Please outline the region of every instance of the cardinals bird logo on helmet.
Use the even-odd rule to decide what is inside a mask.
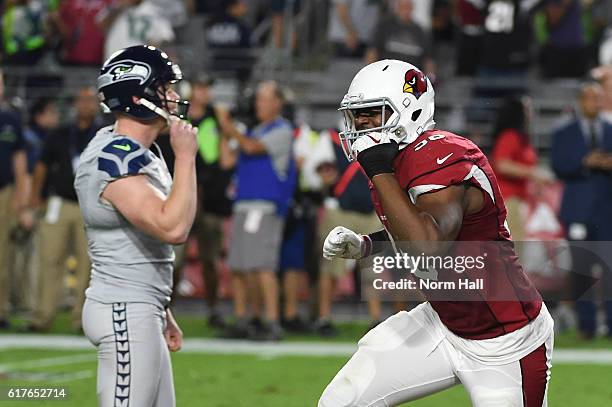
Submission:
[[[427,91],[427,80],[424,74],[420,71],[413,69],[409,69],[405,74],[405,82],[403,88],[403,93],[410,93],[414,95],[417,99],[423,94]]]
[[[351,161],[356,159],[357,152],[352,148],[353,143],[359,138],[371,132],[385,133],[402,148],[413,142],[423,132],[434,128],[434,99],[435,93],[430,81],[421,70],[409,63],[397,60],[381,60],[368,65],[360,70],[353,79],[346,94],[341,102],[339,110],[343,113],[345,130],[340,133],[341,144],[347,158]],[[380,107],[381,115],[381,125],[377,127],[357,130],[355,122],[355,115],[362,109],[370,109]]]

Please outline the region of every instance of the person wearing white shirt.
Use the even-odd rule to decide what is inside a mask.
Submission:
[[[115,51],[136,45],[145,44],[159,46],[174,42],[175,36],[171,23],[165,16],[164,10],[151,0],[118,0],[111,7],[104,9],[98,17],[99,24],[106,30],[106,38],[104,50],[105,59],[109,58]]]

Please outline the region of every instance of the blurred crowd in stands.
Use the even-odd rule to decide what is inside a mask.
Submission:
[[[289,60],[315,71],[342,59],[362,64],[384,58],[402,59],[421,67],[435,84],[458,77],[474,77],[476,97],[497,96],[487,148],[506,200],[510,228],[515,240],[612,241],[612,204],[612,2],[604,0],[254,0],[6,0],[2,3],[2,61],[8,89],[16,89],[15,78],[25,76],[25,102],[18,104],[0,81],[0,326],[8,328],[11,309],[30,311],[31,319],[25,331],[47,331],[65,300],[65,271],[70,268],[74,329],[80,329],[80,310],[89,274],[87,243],[72,183],[79,155],[98,129],[112,121],[98,110],[94,81],[76,86],[59,68],[79,66],[97,70],[105,58],[125,46],[146,43],[160,46],[182,65],[190,85],[180,88],[190,100],[190,121],[198,127],[198,167],[199,211],[189,243],[176,249],[175,295],[200,295],[206,300],[208,323],[226,337],[280,340],[283,330],[335,335],[333,304],[337,298],[364,298],[372,327],[386,317],[387,313],[375,293],[362,286],[356,262],[321,259],[322,239],[338,224],[365,234],[381,229],[371,203],[367,179],[356,163],[349,163],[342,152],[336,129],[305,122],[295,110],[295,91],[286,80],[270,81]],[[522,83],[528,76],[546,79],[573,78],[580,81],[577,94],[566,94],[566,105],[576,108],[548,130],[550,158],[532,142],[533,106]],[[603,306],[598,308],[597,295],[576,303],[575,314],[564,300],[555,304],[559,318],[577,326],[581,338],[593,338],[600,330],[612,337],[612,289],[609,280],[604,285]],[[214,98],[215,81],[232,77],[239,85],[230,107]],[[542,290],[570,290],[578,284],[565,276],[544,275],[535,276]],[[572,252],[573,263],[592,269],[593,260]],[[167,138],[158,140],[168,164],[174,162]],[[233,301],[232,316],[222,311],[220,299]],[[519,254],[525,261],[534,254],[518,243]],[[48,86],[68,90],[62,93],[34,92]],[[393,304],[394,309],[406,308],[414,298],[406,298],[406,303]],[[605,311],[602,324],[595,319],[599,308]],[[476,118],[480,113],[477,105],[467,114]],[[260,64],[265,70],[255,75],[254,68]],[[503,81],[502,92],[494,85]]]
[[[138,43],[144,42],[172,50],[174,45],[204,43],[209,51],[213,70],[231,71],[244,79],[255,57],[249,50],[269,44],[276,49],[287,47],[297,54],[300,43],[320,41],[321,36],[300,28],[309,25],[320,32],[327,32],[327,40],[311,49],[326,50],[331,56],[359,58],[369,61],[384,58],[395,58],[413,61],[431,75],[439,64],[453,64],[457,75],[478,76],[521,75],[536,65],[542,77],[582,77],[594,65],[609,62],[612,56],[611,4],[605,0],[316,0],[310,2],[294,0],[105,0],[4,0],[2,4],[2,64],[33,66],[40,63],[98,67],[113,51]],[[435,61],[436,49],[447,44],[456,46],[455,61]],[[195,21],[195,30],[186,29]]]

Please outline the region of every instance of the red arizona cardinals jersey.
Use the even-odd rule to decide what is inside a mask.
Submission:
[[[523,327],[539,314],[542,302],[540,295],[522,270],[505,224],[506,210],[496,178],[487,159],[477,146],[467,139],[449,132],[438,130],[430,130],[422,134],[400,152],[394,162],[395,177],[414,203],[419,195],[455,185],[466,184],[483,190],[484,207],[475,214],[464,215],[457,241],[475,243],[458,243],[461,253],[456,252],[448,254],[480,256],[485,246],[489,255],[481,275],[486,283],[484,289],[462,294],[423,291],[442,321],[454,333],[466,339],[486,339],[496,337]],[[376,192],[372,187],[372,197],[376,211],[383,224],[389,228]],[[477,275],[466,273],[460,277],[475,279]],[[456,273],[442,273],[451,278],[458,278]]]

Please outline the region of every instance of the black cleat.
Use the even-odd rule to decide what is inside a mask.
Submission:
[[[261,329],[257,330],[251,335],[249,335],[249,339],[257,341],[278,341],[282,339],[284,335],[283,330],[278,322],[271,322],[269,323],[263,323]]]
[[[332,337],[338,334],[337,328],[329,320],[323,319],[319,319],[314,323],[313,328],[314,332],[319,335],[325,337]]]
[[[233,325],[226,326],[219,335],[220,338],[231,339],[245,339],[249,337],[251,330],[248,324],[244,320],[240,320]]]
[[[208,318],[207,322],[210,327],[218,329],[222,329],[226,327],[226,324],[221,315],[217,313],[212,313]]]
[[[288,332],[297,333],[302,333],[309,332],[310,328],[308,324],[299,317],[294,318],[285,320],[282,321],[282,328]]]

